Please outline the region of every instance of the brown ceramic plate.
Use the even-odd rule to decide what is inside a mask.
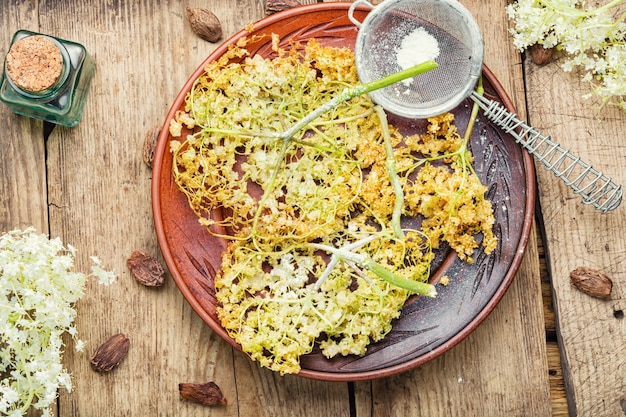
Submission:
[[[300,376],[333,381],[354,381],[388,376],[414,368],[442,354],[464,338],[483,321],[499,301],[512,281],[521,262],[531,227],[535,196],[533,163],[531,157],[518,146],[513,139],[483,117],[479,117],[471,142],[477,173],[489,188],[488,197],[494,204],[496,220],[495,229],[500,244],[490,256],[478,250],[473,264],[462,263],[451,250],[443,248],[439,251],[432,280],[436,280],[445,273],[452,280],[447,287],[439,286],[439,296],[434,299],[419,297],[408,302],[387,337],[379,343],[372,344],[364,356],[338,357],[329,361],[316,351],[302,358]],[[199,224],[184,195],[177,189],[172,176],[172,156],[169,151],[170,136],[167,127],[175,112],[184,107],[184,100],[193,82],[201,73],[205,65],[223,54],[229,45],[250,33],[244,30],[233,36],[211,54],[190,77],[172,106],[159,139],[154,159],[152,193],[154,218],[158,239],[167,265],[182,294],[201,318],[218,334],[233,346],[241,349],[224,330],[216,318],[213,279],[220,267],[221,255],[228,242],[211,235]],[[348,3],[321,3],[296,8],[270,16],[254,24],[253,34],[279,33],[283,42],[293,39],[304,41],[314,37],[325,45],[354,47],[358,29],[347,18]],[[513,112],[513,105],[492,73],[485,67],[483,77],[487,97],[502,103]],[[406,133],[416,133],[423,129],[424,121],[403,119],[390,115],[390,122]],[[454,109],[458,127],[467,126],[472,104],[469,100]],[[249,52],[271,56],[271,46],[269,36],[248,46]],[[355,16],[362,21],[368,10],[358,10]]]

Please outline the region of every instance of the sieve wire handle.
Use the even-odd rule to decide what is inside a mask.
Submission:
[[[509,134],[532,155],[559,178],[577,194],[581,196],[584,204],[588,204],[605,213],[618,207],[621,203],[623,191],[621,185],[617,185],[609,178],[570,152],[551,140],[550,136],[543,135],[511,113],[502,105],[474,92],[470,96],[484,111],[485,116]]]
[[[366,0],[355,0],[351,5],[349,8],[348,13],[348,17],[351,22],[358,28],[360,28],[362,24],[359,20],[354,17],[354,12],[357,7],[362,4],[367,6],[371,9],[374,9],[375,6],[368,1]]]

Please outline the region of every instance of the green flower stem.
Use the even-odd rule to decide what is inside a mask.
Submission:
[[[25,400],[24,398],[22,406],[20,409],[22,414],[26,414],[26,413],[30,408],[32,404],[33,400],[35,396],[35,392],[36,388],[33,385],[32,376],[29,372],[26,376],[26,381],[28,388],[28,396]],[[21,365],[18,369],[26,369],[28,365],[23,357],[20,360]]]
[[[328,277],[330,273],[340,260],[344,260],[362,267],[372,272],[385,281],[400,288],[404,289],[412,293],[423,295],[430,297],[436,297],[437,293],[435,286],[425,282],[411,280],[398,275],[392,272],[366,255],[352,252],[352,250],[365,244],[375,239],[375,235],[366,238],[341,248],[337,248],[321,244],[312,244],[312,246],[333,255],[327,268],[316,284],[317,289],[321,286],[322,279]]]
[[[397,173],[393,147],[386,115],[382,107],[376,106],[375,110],[381,122],[382,132],[385,144],[386,160],[386,166],[390,181],[392,185],[395,195],[394,209],[392,215],[392,225],[395,236],[399,239],[404,238],[404,233],[400,223],[401,217],[404,207],[404,192],[399,180]]]
[[[436,297],[437,293],[435,286],[429,283],[425,282],[411,280],[395,274],[373,260],[368,258],[363,266],[374,273],[382,279],[394,285],[416,294],[424,295],[430,297]]]
[[[452,217],[458,201],[463,193],[464,188],[467,177],[467,171],[469,170],[471,174],[476,175],[472,165],[467,159],[467,155],[468,147],[473,129],[480,110],[478,103],[474,102],[466,130],[463,139],[462,143],[458,150],[453,153],[459,159],[463,174],[454,202],[450,210],[449,216]],[[484,95],[484,90],[481,76],[478,81],[476,89],[476,94],[480,95]]]
[[[600,11],[602,11],[607,10],[620,4],[625,0],[614,0],[593,10],[590,12],[596,13]]]
[[[467,144],[469,143],[469,139],[471,138],[471,134],[480,109],[478,103],[474,102],[474,103],[466,131],[464,137],[464,152],[467,148]],[[476,94],[482,96],[484,93],[484,89],[482,80],[482,76],[480,76],[478,82],[476,89]]]
[[[415,66],[365,84],[361,84],[351,87],[345,89],[339,94],[316,109],[303,118],[286,131],[281,134],[281,138],[288,142],[295,134],[321,115],[333,109],[342,103],[350,100],[354,98],[389,86],[404,80],[437,68],[438,66],[432,59]]]

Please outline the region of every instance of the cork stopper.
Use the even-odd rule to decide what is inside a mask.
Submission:
[[[52,40],[44,36],[38,35],[33,35],[16,41],[11,47],[6,58],[6,66],[7,74],[16,86],[26,91],[36,93],[44,91],[54,85],[62,74],[63,68],[63,57],[61,52]]]

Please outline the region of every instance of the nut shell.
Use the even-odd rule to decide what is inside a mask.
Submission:
[[[554,48],[545,48],[540,44],[535,44],[530,47],[530,55],[532,60],[535,65],[541,66],[549,63],[552,59],[554,52]]]
[[[156,125],[149,129],[144,138],[143,148],[142,155],[144,162],[148,167],[152,168],[155,153],[158,140],[161,130],[161,125]]]
[[[293,0],[267,0],[265,7],[265,12],[268,16],[275,13],[303,5],[299,1]]]
[[[596,270],[586,267],[579,267],[570,272],[570,278],[573,285],[578,289],[586,294],[596,298],[605,299],[610,297],[613,284],[611,279],[606,275]]]
[[[208,10],[207,9],[186,7],[186,16],[192,29],[200,38],[210,42],[216,42],[221,38],[223,33],[221,23],[215,14]]]
[[[91,364],[93,369],[99,372],[109,372],[119,364],[128,354],[130,343],[129,339],[121,333],[112,336],[95,350],[91,358]]]
[[[201,383],[203,384],[193,383],[179,383],[179,392],[181,397],[190,401],[205,405],[227,405],[227,401],[218,385],[213,382]]]
[[[130,257],[127,260],[127,266],[135,279],[143,285],[150,287],[158,287],[164,284],[165,278],[165,270],[156,258],[146,252],[138,250],[132,253]]]

